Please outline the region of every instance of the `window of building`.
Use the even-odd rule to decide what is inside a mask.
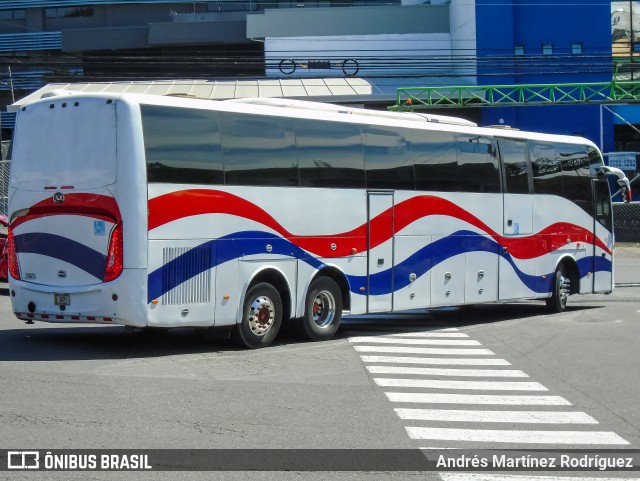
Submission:
[[[22,20],[26,18],[26,13],[24,9],[16,9],[14,10],[0,10],[0,20]]]
[[[514,48],[514,54],[517,56],[521,56],[525,54],[525,49],[523,45],[516,45]]]
[[[553,53],[553,46],[550,44],[544,44],[542,47],[542,51],[543,55],[552,55]]]
[[[571,46],[571,53],[575,55],[579,55],[583,53],[583,50],[582,43],[572,43]]]
[[[94,15],[94,10],[92,6],[84,6],[80,7],[69,7],[47,8],[45,10],[45,18],[58,18],[81,17],[90,17]]]

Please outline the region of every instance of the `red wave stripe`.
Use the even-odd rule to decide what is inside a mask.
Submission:
[[[181,218],[204,214],[227,214],[245,218],[264,225],[301,248],[320,257],[338,257],[352,254],[352,248],[359,252],[366,250],[367,225],[364,224],[350,231],[331,235],[300,237],[288,231],[272,216],[258,206],[236,195],[221,191],[202,189],[193,189],[168,193],[149,200],[149,231]],[[492,236],[498,243],[507,248],[510,255],[519,259],[532,259],[548,253],[566,244],[568,239],[572,242],[594,243],[594,235],[585,229],[576,225],[567,223],[556,223],[533,235],[524,237],[502,237],[479,219],[452,202],[435,196],[424,195],[414,197],[400,203],[376,216],[370,223],[371,236],[370,247],[374,248],[391,238],[390,222],[393,216],[395,220],[395,230],[399,231],[421,218],[434,215],[440,215],[457,218]],[[612,253],[600,239],[595,239],[596,245],[609,254]],[[332,242],[338,246],[336,250],[331,249]]]
[[[90,217],[115,223],[120,222],[121,216],[117,203],[113,197],[99,194],[79,193],[64,193],[64,203],[57,204],[53,201],[53,197],[49,197],[35,204],[28,209],[26,214],[20,216],[12,220],[10,228],[14,229],[20,225],[33,219],[55,215],[77,215]]]

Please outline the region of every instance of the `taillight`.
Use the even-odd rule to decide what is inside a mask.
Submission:
[[[6,245],[8,261],[8,269],[10,274],[14,279],[19,280],[20,278],[20,273],[17,255],[13,233],[11,228],[8,228],[8,234],[7,245]]]
[[[114,280],[122,273],[123,267],[123,243],[122,224],[118,223],[115,227],[112,233],[108,248],[104,281],[107,282]]]

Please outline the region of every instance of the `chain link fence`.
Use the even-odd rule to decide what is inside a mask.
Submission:
[[[617,242],[640,243],[640,201],[627,204],[617,203],[613,203],[614,225],[615,237]]]

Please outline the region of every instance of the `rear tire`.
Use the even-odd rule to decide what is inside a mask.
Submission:
[[[343,305],[341,291],[337,284],[333,279],[326,277],[321,277],[312,282],[307,293],[305,303],[305,310],[302,319],[297,320],[299,334],[304,338],[313,341],[322,341],[331,339],[336,333],[340,325]]]
[[[277,290],[271,285],[267,283],[259,283],[249,289],[246,294],[243,306],[243,316],[241,322],[234,327],[232,333],[232,340],[243,347],[252,348],[259,348],[268,346],[273,342],[281,326],[283,310],[281,298]]]
[[[546,300],[547,309],[552,313],[560,313],[565,310],[570,292],[570,280],[563,266],[559,265],[555,272],[553,282],[553,291],[551,297]]]

